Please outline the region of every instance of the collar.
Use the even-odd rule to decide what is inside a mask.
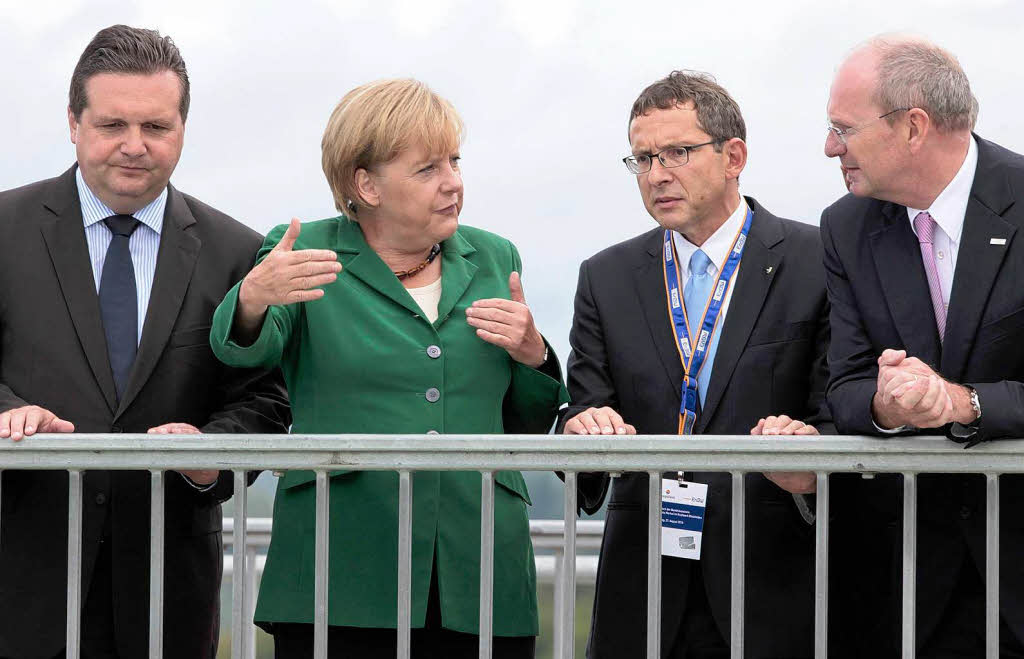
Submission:
[[[84,180],[80,168],[76,168],[75,174],[84,226],[88,227],[109,217],[117,214],[105,204],[93,193]],[[168,196],[168,189],[166,186],[157,198],[144,207],[130,215],[159,234],[161,233]]]
[[[737,207],[727,220],[700,247],[710,259],[716,268],[715,274],[721,272],[726,262],[735,237],[742,226],[745,219],[748,206],[744,197],[740,195]],[[699,247],[690,242],[677,231],[673,231],[673,236],[679,261],[686,266],[685,278],[690,277],[689,262],[692,255]]]
[[[913,222],[918,213],[927,210],[952,243],[959,244],[972,185],[975,177],[978,160],[978,148],[974,136],[972,135],[964,162],[958,172],[937,197],[929,209],[914,209],[907,206],[907,212],[911,227],[916,236]]]

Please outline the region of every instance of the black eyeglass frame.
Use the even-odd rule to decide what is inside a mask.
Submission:
[[[839,142],[845,146],[848,144],[848,137],[855,134],[873,124],[879,120],[887,117],[898,112],[908,111],[914,108],[906,107],[908,108],[898,108],[878,116],[878,117],[859,126],[842,129],[836,127],[829,121],[827,121],[827,128],[828,132],[835,135]]]
[[[636,175],[644,174],[650,171],[653,166],[654,158],[657,158],[663,168],[672,168],[684,166],[690,161],[690,151],[696,149],[706,146],[727,142],[729,139],[719,138],[707,142],[694,145],[675,145],[669,146],[656,153],[648,154],[643,155],[648,158],[648,165],[646,169],[642,169],[636,155],[625,156],[622,160],[630,173]],[[677,164],[668,164],[661,154],[674,149],[682,149],[685,154],[685,158],[684,162]]]

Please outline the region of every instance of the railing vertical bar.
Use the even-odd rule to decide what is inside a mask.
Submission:
[[[68,586],[65,659],[79,659],[80,653],[81,579],[82,491],[83,487],[82,471],[71,469],[69,473],[68,559]]]
[[[732,528],[731,600],[730,643],[732,659],[744,659],[744,609],[745,563],[745,473],[737,471],[732,471]]]
[[[903,536],[902,583],[902,657],[915,657],[916,618],[915,614],[916,598],[917,514],[916,497],[917,499],[916,478],[915,473],[905,472],[903,476]]]
[[[256,626],[254,621],[257,586],[257,552],[255,547],[246,547],[246,579],[245,614],[244,624],[246,632],[246,659],[256,659]]]
[[[987,524],[986,529],[986,656],[990,659],[999,659],[999,635],[1000,625],[999,602],[1000,573],[999,536],[999,517],[1000,511],[999,488],[999,475],[994,473],[987,474],[986,511]]]
[[[246,471],[236,469],[233,473],[233,490],[234,512],[232,539],[232,616],[231,628],[232,648],[232,659],[247,659],[247,638],[246,621],[247,605],[246,589],[247,583],[246,548],[247,542],[247,486]]]
[[[493,571],[494,549],[494,472],[484,471],[482,475],[481,506],[480,581],[479,649],[479,659],[491,659],[492,654],[493,610]]]
[[[412,483],[411,472],[402,469],[399,473],[399,513],[398,546],[397,651],[397,659],[409,659],[411,651],[411,582],[412,566]]]
[[[563,630],[562,639],[562,647],[559,656],[563,659],[574,659],[575,637],[576,549],[577,476],[576,472],[565,472],[564,492],[563,569],[561,577],[563,581],[562,593],[563,598],[560,624]]]
[[[829,539],[829,474],[825,472],[817,472],[816,497],[815,531],[815,659],[827,659],[828,651],[828,571],[829,557],[828,553]]]
[[[149,659],[163,659],[163,621],[164,579],[165,487],[164,471],[151,470],[151,509],[150,532],[150,576],[149,593],[150,597],[149,654]]]
[[[314,594],[314,659],[327,659],[328,576],[329,536],[329,504],[328,475],[326,471],[316,470],[315,559]]]
[[[562,611],[564,600],[562,574],[565,567],[565,555],[562,547],[558,547],[554,549],[554,566],[553,587],[554,609],[552,622],[553,638],[553,645],[552,656],[557,659],[562,645],[563,630],[561,629]]]
[[[647,659],[659,659],[661,655],[661,607],[661,546],[662,542],[661,533],[662,500],[661,495],[661,474],[657,471],[649,471],[648,476],[649,481],[648,554],[647,614],[647,640],[646,655]]]

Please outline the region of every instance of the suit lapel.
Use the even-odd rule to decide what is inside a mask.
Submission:
[[[781,225],[777,218],[758,205],[751,199],[747,199],[754,214],[748,242],[745,248],[713,364],[704,407],[695,427],[695,433],[702,433],[712,419],[732,376],[752,330],[758,318],[775,276],[782,264],[782,256],[772,248],[784,239]]]
[[[52,214],[40,226],[62,293],[81,345],[99,387],[112,413],[116,408],[116,391],[110,366],[105,337],[83,223],[75,178],[75,168],[73,167],[55,182],[52,195],[43,204]]]
[[[1010,246],[1017,228],[1000,217],[1013,204],[1013,194],[1005,174],[992,168],[983,141],[979,140],[979,162],[966,212],[950,299],[941,365],[942,374],[956,381],[960,380],[993,285]],[[991,245],[992,237],[1006,240],[1002,245]]]
[[[351,220],[344,218],[339,221],[339,252],[352,255],[343,259],[343,272],[360,280],[372,289],[415,314],[420,315],[422,311],[390,269],[368,245],[358,224]]]
[[[905,207],[886,202],[882,209],[884,226],[871,233],[872,252],[882,291],[899,334],[909,355],[914,356],[931,365],[937,365],[941,352],[934,311],[931,305],[929,290],[921,255],[919,243],[910,226]]]
[[[474,253],[476,249],[458,232],[442,244],[442,290],[439,302],[435,327],[439,327],[447,318],[455,305],[468,289],[477,270],[477,266],[466,257]]]
[[[664,241],[664,230],[659,228],[651,232],[645,243],[645,250],[633,273],[637,295],[649,329],[653,343],[664,368],[664,372],[677,398],[681,400],[681,391],[683,376],[683,370],[668,310],[665,288],[662,252]]]
[[[117,416],[124,412],[144,386],[160,358],[177,319],[200,252],[201,241],[190,228],[197,223],[180,192],[169,186],[168,198],[153,284],[139,348],[131,375],[117,411]]]

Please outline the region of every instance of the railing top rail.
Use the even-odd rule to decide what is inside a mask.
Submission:
[[[684,438],[664,436],[600,437],[516,435],[204,435],[84,434],[70,435],[38,435],[18,442],[0,441],[0,469],[189,469],[198,467],[227,469],[410,470],[467,470],[668,471],[677,469],[718,471],[807,470],[850,472],[942,472],[973,473],[996,472],[1024,473],[1024,440],[1003,440],[983,443],[968,449],[939,436],[886,439],[840,436],[806,438],[788,437],[706,436]]]

